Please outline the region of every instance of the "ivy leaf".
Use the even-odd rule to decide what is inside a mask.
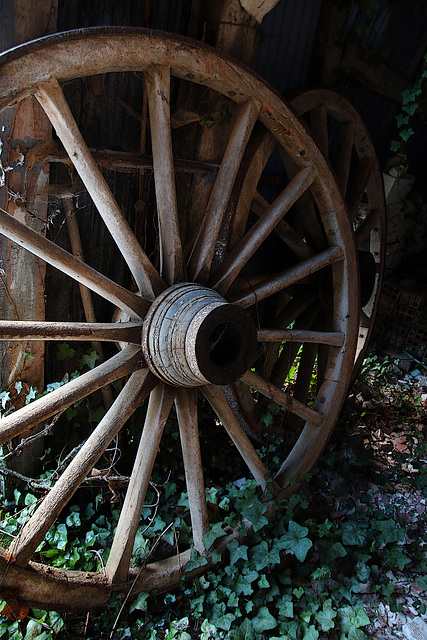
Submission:
[[[239,559],[248,560],[248,556],[247,552],[248,548],[246,545],[242,545],[235,539],[228,545],[228,549],[230,553],[230,565],[234,565]]]
[[[57,359],[58,361],[62,361],[68,358],[73,358],[75,354],[75,350],[66,343],[62,343],[58,346]]]
[[[74,511],[66,517],[66,525],[71,528],[77,528],[81,526],[81,522],[79,513],[76,511]]]
[[[302,638],[302,640],[318,640],[319,637],[319,633],[316,629],[314,625],[310,625],[308,628],[305,624],[301,626],[306,627],[305,632]]]
[[[189,503],[188,492],[184,491],[182,491],[179,499],[177,503],[177,506],[182,507],[188,509],[189,507]]]
[[[25,404],[28,405],[32,400],[36,398],[37,392],[37,388],[30,386],[29,392],[28,393],[25,398]]]
[[[218,522],[211,526],[210,530],[204,535],[203,540],[204,545],[207,550],[211,548],[216,539],[217,539],[227,534],[222,528],[222,523]]]
[[[406,142],[413,134],[414,136],[414,132],[412,128],[408,128],[399,132],[399,134],[403,141]]]
[[[237,608],[239,605],[239,599],[237,595],[233,590],[229,595],[227,603],[227,607],[232,608]]]
[[[262,417],[261,419],[265,426],[267,427],[271,426],[271,425],[273,421],[273,416],[270,414],[272,413],[265,413]]]
[[[52,546],[60,550],[64,550],[67,544],[68,538],[68,534],[67,529],[65,524],[61,523],[57,527],[54,533],[53,538],[51,545]]]
[[[416,101],[415,100],[415,98],[422,92],[419,90],[414,89],[416,88],[412,88],[406,90],[402,92],[402,105],[406,105],[410,102]]]
[[[320,538],[327,537],[329,536],[332,528],[334,524],[327,519],[324,523],[321,523],[317,525],[318,534]]]
[[[59,633],[59,632],[63,627],[65,623],[60,614],[55,611],[50,611],[49,614],[48,622],[54,633],[55,634]]]
[[[242,516],[249,521],[252,525],[255,532],[259,531],[263,527],[268,523],[268,519],[263,515],[267,510],[267,505],[263,504],[256,498],[250,505],[242,510]]]
[[[89,353],[83,355],[83,356],[80,362],[80,367],[82,368],[87,365],[89,369],[93,369],[95,366],[96,362],[100,357],[96,350],[90,350]]]
[[[269,640],[283,640],[283,635],[287,640],[289,636],[289,638],[293,640],[297,639],[299,631],[299,622],[295,620],[290,621],[280,622],[279,633],[282,635],[279,637],[274,637]]]
[[[216,627],[221,629],[225,631],[229,631],[234,620],[236,619],[236,615],[232,613],[225,613],[226,608],[225,603],[221,602],[213,605],[212,612],[212,617],[211,621]]]
[[[361,561],[358,561],[355,566],[356,574],[357,579],[362,583],[367,583],[371,572],[370,566]]]
[[[248,618],[245,618],[238,629],[230,632],[229,636],[230,640],[256,640],[256,634],[251,622]]]
[[[304,595],[304,591],[303,587],[299,587],[297,590],[297,588],[293,589],[292,593],[298,600]]]
[[[38,623],[33,620],[30,620],[27,629],[24,640],[48,640],[52,637],[50,632],[44,631],[42,630],[42,626]],[[32,627],[31,623],[34,623]]]
[[[136,610],[143,611],[141,612],[146,612],[147,610],[147,600],[149,596],[149,594],[144,592],[140,592],[137,597],[132,603],[129,608],[129,613],[131,613]]]
[[[270,630],[275,628],[278,624],[276,620],[271,614],[265,605],[258,610],[257,614],[251,621],[255,632],[259,635],[265,631]]]
[[[60,387],[64,385],[65,383],[64,381],[61,381],[57,382],[49,383],[46,388],[46,392],[49,393]]]
[[[340,622],[342,630],[346,633],[348,633],[352,627],[359,629],[360,627],[368,625],[370,621],[364,610],[362,606],[358,605],[353,607],[351,606],[347,606],[340,608],[338,612],[340,616]]]
[[[312,543],[310,539],[306,537],[309,528],[304,527],[293,521],[289,521],[289,525],[288,532],[283,535],[278,542],[281,548],[292,551],[300,562],[304,561],[310,548],[312,547]]]
[[[39,638],[42,632],[43,628],[41,624],[35,620],[30,619],[28,623],[27,630],[25,636],[25,640],[32,640],[36,638]]]
[[[257,579],[259,575],[257,571],[250,571],[239,575],[235,583],[234,587],[237,595],[248,595],[252,594],[254,590],[252,587],[252,582]]]
[[[245,610],[248,614],[249,613],[253,610],[254,606],[254,603],[252,601],[248,600],[245,604]]]
[[[426,591],[427,591],[427,575],[423,575],[425,576],[421,576],[416,579],[416,584],[422,589]]]
[[[347,554],[347,552],[343,545],[339,542],[334,543],[331,547],[327,541],[318,541],[317,544],[324,558],[326,564],[330,565],[335,559],[345,557]]]
[[[281,599],[282,600],[276,601],[275,605],[277,609],[280,616],[288,618],[293,618],[294,612],[292,596],[284,594]]]
[[[261,589],[265,589],[270,587],[270,585],[264,573],[260,577],[260,578],[258,581],[258,587]]]
[[[343,545],[348,546],[356,546],[361,547],[365,544],[366,540],[366,530],[363,530],[360,523],[350,521],[343,523],[341,528],[342,532],[342,539]]]
[[[316,613],[315,616],[316,621],[320,624],[321,630],[325,632],[328,631],[334,627],[334,619],[337,615],[337,612],[331,607],[332,601],[331,599],[328,599],[324,602],[322,610]]]
[[[17,391],[17,394],[20,394],[22,389],[23,385],[21,381],[17,381],[14,386],[15,386],[15,390]]]
[[[193,548],[191,552],[190,560],[186,563],[185,567],[185,571],[188,572],[192,571],[192,570],[200,567],[206,565],[208,561],[205,557],[199,555],[195,549]]]
[[[381,587],[381,593],[386,597],[390,597],[394,591],[395,587],[395,583],[391,580],[389,580],[387,584],[382,584]],[[418,580],[417,583],[418,585]]]
[[[10,398],[10,394],[9,391],[2,391],[0,394],[1,402],[1,407],[2,405],[3,409],[6,409],[6,403],[9,402]]]
[[[392,518],[387,520],[372,520],[371,525],[372,529],[380,532],[376,539],[377,543],[382,546],[389,543],[396,542],[403,542],[405,537],[405,529],[398,526],[396,522]]]
[[[348,640],[369,640],[368,636],[360,629],[358,629],[354,627],[351,627],[349,631],[347,637]]]
[[[405,125],[409,124],[409,115],[403,114],[399,114],[395,117],[397,124],[397,125],[399,128]],[[406,112],[407,107],[404,107],[404,108]]]
[[[396,152],[400,151],[402,144],[400,141],[395,141],[395,140],[391,142],[390,146],[390,150],[394,152]]]
[[[418,103],[413,103],[415,104],[403,106],[402,109],[405,112],[410,116],[413,116],[417,110],[419,106]],[[400,125],[398,124],[398,126],[402,126]],[[397,115],[396,118],[397,120]]]
[[[393,546],[384,550],[384,556],[385,560],[389,563],[391,567],[398,567],[402,571],[405,567],[407,563],[408,565],[411,561],[403,552],[401,548],[397,545],[393,545]]]
[[[280,564],[280,554],[278,549],[272,549],[270,552],[268,542],[263,539],[259,544],[252,548],[250,552],[250,560],[259,571],[265,568],[270,564]]]
[[[325,578],[329,578],[331,574],[331,570],[330,568],[326,566],[321,566],[323,567],[318,567],[311,575],[310,577],[315,581],[324,579]]]

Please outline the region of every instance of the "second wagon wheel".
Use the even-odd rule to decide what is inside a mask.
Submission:
[[[352,380],[356,377],[365,356],[374,324],[379,302],[385,263],[386,215],[383,181],[375,149],[367,128],[360,114],[344,96],[335,91],[321,88],[310,88],[298,92],[289,100],[298,115],[305,118],[318,145],[333,166],[338,182],[347,204],[358,254],[361,291],[361,308],[358,340]]]
[[[199,433],[201,411],[211,407],[215,432],[207,453],[212,460],[218,443],[229,447],[231,460],[240,459],[263,491],[269,486],[275,495],[284,491],[292,478],[300,480],[316,462],[334,426],[350,381],[358,326],[357,269],[352,232],[343,201],[327,163],[286,102],[252,72],[210,48],[177,36],[136,30],[101,28],[58,34],[16,48],[0,56],[0,109],[4,109],[33,94],[44,108],[74,168],[107,227],[133,279],[117,283],[5,212],[0,212],[0,232],[112,304],[100,323],[1,321],[2,340],[101,340],[117,349],[108,360],[0,421],[0,441],[5,443],[113,381],[125,379],[115,401],[10,545],[0,551],[1,589],[14,588],[20,600],[31,606],[59,609],[89,609],[103,606],[111,593],[133,587],[134,592],[168,588],[178,582],[190,557],[190,548],[148,561],[139,568],[133,564],[132,553],[157,453],[169,418],[177,417],[189,504],[188,522],[192,531],[192,547],[209,558],[204,542],[209,524]],[[156,230],[160,241],[148,246],[131,228],[85,140],[65,98],[62,86],[76,79],[112,72],[140,74],[147,88],[154,181]],[[40,562],[39,545],[116,435],[144,401],[148,403],[145,420],[135,425],[139,433],[133,468],[104,570],[89,572],[60,569]],[[229,139],[211,183],[209,198],[196,219],[190,219],[178,196],[176,175],[183,163],[173,153],[171,119],[176,83],[185,83],[184,94],[196,85],[222,96],[228,106]],[[245,228],[231,245],[225,232],[239,215],[229,203],[245,150],[256,127],[269,129],[295,171],[259,218],[244,212]],[[240,424],[228,390],[236,381],[252,395],[254,406],[262,395],[281,410],[281,417],[296,416],[303,421],[299,439],[286,449],[276,468],[269,468]],[[303,344],[325,347],[317,366],[317,378],[302,402],[285,378],[276,386],[264,371],[278,362],[289,372],[305,366],[311,378],[313,363],[306,365],[298,354]],[[308,198],[324,242],[321,250],[313,246],[298,226],[298,203]],[[112,322],[115,307],[121,310],[121,322]],[[206,172],[200,161],[192,166]],[[228,535],[238,536],[240,525]],[[231,537],[218,540],[224,546]]]

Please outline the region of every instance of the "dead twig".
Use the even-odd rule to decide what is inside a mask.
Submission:
[[[121,607],[117,615],[114,623],[111,630],[109,638],[112,639],[114,632],[123,611],[131,595],[139,577],[145,568],[148,561],[155,551],[162,538],[167,532],[174,524],[172,521],[158,537],[154,543],[153,546],[148,554],[144,559],[139,571],[133,580],[129,589],[124,599]]]

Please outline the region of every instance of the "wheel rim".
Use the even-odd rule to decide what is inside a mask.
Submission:
[[[323,153],[331,162],[336,174],[339,185],[347,203],[359,259],[359,266],[361,289],[361,306],[358,341],[356,349],[352,381],[356,377],[367,351],[378,307],[385,264],[386,214],[383,181],[374,146],[366,126],[360,114],[343,95],[328,89],[311,88],[297,93],[290,101],[297,114],[306,117],[314,137]],[[334,132],[335,140],[331,134],[331,129],[339,129]]]
[[[250,71],[209,48],[176,36],[128,29],[92,29],[47,37],[6,53],[1,57],[0,108],[33,94],[38,99],[111,234],[139,289],[139,295],[112,281],[7,214],[0,213],[0,232],[120,308],[126,320],[119,324],[2,322],[1,339],[87,339],[95,334],[99,340],[119,342],[125,348],[94,369],[0,421],[0,441],[5,442],[112,381],[129,377],[114,403],[25,526],[9,550],[1,553],[3,588],[13,585],[28,605],[68,609],[103,607],[111,591],[126,589],[133,580],[134,591],[168,588],[179,581],[191,551],[148,564],[141,573],[130,567],[132,549],[150,477],[166,421],[175,404],[189,498],[193,545],[202,554],[207,553],[202,540],[209,527],[197,424],[197,398],[201,391],[261,489],[265,489],[271,475],[240,423],[223,383],[254,389],[253,405],[262,394],[302,423],[298,437],[275,473],[276,491],[284,493],[293,477],[298,483],[316,461],[337,419],[350,380],[358,323],[356,256],[345,208],[331,172],[307,132],[282,99]],[[154,175],[160,243],[159,272],[148,258],[116,202],[67,105],[60,84],[68,80],[113,71],[143,71],[148,92]],[[106,448],[138,406],[148,398],[147,415],[105,573],[85,573],[56,569],[29,561],[45,534]],[[236,108],[229,139],[200,226],[193,237],[188,261],[182,246],[176,191],[169,102],[171,76],[205,86],[227,97]],[[279,195],[256,223],[249,219],[247,210],[234,215],[227,208],[244,153],[257,121],[271,132],[292,168]],[[279,362],[278,349],[282,342],[291,366],[301,344],[308,363],[309,345],[316,345],[312,360],[317,362],[318,387],[309,406],[307,375],[298,374],[294,392],[282,372],[275,377],[265,374],[268,359]],[[312,214],[325,242],[321,249],[315,249],[299,227],[294,205],[310,197]],[[224,325],[233,327],[226,346],[247,335],[248,342],[229,359],[211,354]],[[280,224],[289,211],[292,230],[307,257],[289,251],[281,239]],[[165,326],[164,319],[173,306],[177,289],[185,323]],[[280,268],[272,273],[258,265],[263,250],[273,250]],[[219,243],[226,227],[238,224],[243,228],[221,253]],[[159,359],[158,332],[168,343],[170,360]],[[184,343],[184,353],[175,368],[170,362]],[[193,376],[189,384],[180,377],[184,364]],[[287,315],[286,329],[268,325]],[[312,299],[316,301],[316,312],[306,313]],[[328,321],[316,319],[322,309]],[[222,537],[219,544],[225,547],[230,537]],[[223,372],[213,371],[212,360]]]

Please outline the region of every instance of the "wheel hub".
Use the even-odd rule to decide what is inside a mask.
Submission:
[[[166,289],[153,303],[144,321],[142,337],[142,347],[148,366],[162,380],[174,386],[193,387],[211,383],[221,385],[230,384],[245,373],[256,355],[256,328],[249,315],[241,308],[228,302],[215,291],[197,284],[181,283]]]

